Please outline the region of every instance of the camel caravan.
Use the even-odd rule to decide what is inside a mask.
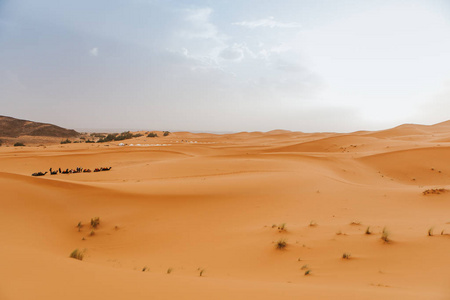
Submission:
[[[78,167],[74,169],[69,169],[63,170],[62,171],[60,167],[58,170],[54,170],[51,168],[49,169],[50,175],[65,174],[85,173],[107,171],[111,170],[112,167],[104,167],[96,168],[92,171],[91,169],[84,169],[80,167]],[[32,176],[43,176],[47,174],[48,172],[46,171],[44,172],[38,172],[32,173]]]

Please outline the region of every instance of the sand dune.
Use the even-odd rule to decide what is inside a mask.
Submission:
[[[218,135],[181,132],[158,138],[141,137],[125,142],[129,144],[166,144],[171,146],[137,147],[118,147],[119,143],[54,145],[43,147],[0,147],[0,180],[2,191],[0,206],[1,267],[0,284],[0,299],[79,299],[91,297],[103,299],[277,299],[281,297],[292,299],[307,297],[314,299],[447,299],[450,295],[450,216],[450,192],[423,195],[423,190],[435,188],[450,189],[450,126],[448,122],[431,126],[407,125],[385,131],[345,134],[278,131]],[[32,172],[60,168],[93,167],[112,166],[109,172],[31,176]],[[68,257],[75,248],[85,252],[82,261]],[[100,217],[100,226],[91,229],[90,219]],[[385,227],[389,232],[387,244],[380,238]],[[275,249],[281,238],[288,244],[284,249]],[[349,259],[342,258],[344,253],[351,254]],[[286,230],[277,230],[284,222]]]

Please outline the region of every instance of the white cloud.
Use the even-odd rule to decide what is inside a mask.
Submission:
[[[298,28],[302,26],[299,23],[295,22],[291,22],[285,23],[277,21],[276,22],[273,16],[266,18],[253,21],[246,21],[236,22],[232,23],[232,25],[236,25],[246,27],[250,29],[254,29],[259,27],[278,28]]]
[[[94,48],[92,48],[89,52],[90,55],[93,56],[98,56],[99,54],[98,48],[96,47]]]
[[[244,53],[243,49],[240,48],[235,46],[225,48],[220,54],[220,57],[226,60],[239,62],[240,61],[244,58]]]
[[[185,19],[190,24],[189,28],[184,29],[181,33],[185,38],[194,39],[218,39],[218,31],[215,25],[210,22],[210,17],[213,11],[211,8],[201,8],[197,9],[190,9],[186,10],[186,15]]]

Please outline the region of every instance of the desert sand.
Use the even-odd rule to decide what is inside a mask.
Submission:
[[[450,121],[431,126],[403,125],[392,129],[374,132],[363,131],[348,134],[291,132],[282,130],[218,135],[177,132],[165,137],[151,138],[141,137],[119,143],[53,145],[25,147],[0,147],[0,299],[302,299],[450,299],[450,192],[422,194],[429,189],[450,189]],[[31,176],[32,172],[81,167],[92,168],[112,166],[109,172]],[[68,256],[77,248],[85,255],[81,261]],[[100,226],[91,229],[90,220],[96,217],[100,218]],[[286,248],[276,249],[280,240],[286,241]],[[388,232],[387,241],[381,239],[384,228]]]

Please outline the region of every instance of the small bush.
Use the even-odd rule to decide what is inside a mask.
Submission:
[[[343,253],[342,258],[345,259],[350,259],[351,255],[350,253]]]
[[[387,227],[383,228],[381,239],[386,243],[389,243],[390,242],[390,238],[389,237],[390,233],[389,233],[386,228]]]
[[[115,141],[120,141],[133,138],[142,136],[143,135],[139,133],[135,134],[130,133],[132,132],[127,131],[125,132],[120,133],[122,134],[117,135],[112,139]]]
[[[287,242],[283,239],[281,239],[277,241],[276,245],[276,249],[282,250],[282,249],[286,248],[287,244]]]
[[[114,134],[109,134],[105,137],[100,138],[97,142],[98,143],[110,142],[115,140],[118,134],[119,133],[112,133]]]
[[[150,138],[157,137],[159,136],[156,134],[157,133],[151,132],[146,136],[148,137],[152,137]]]
[[[171,273],[173,269],[171,268],[170,267],[167,271],[167,274],[170,274]]]
[[[432,227],[430,228],[429,228],[428,232],[428,236],[433,236],[433,232],[434,228]]]
[[[428,189],[424,191],[423,190],[423,195],[439,194],[447,192],[449,190],[443,189],[445,188],[442,188],[438,189]]]
[[[311,220],[309,226],[312,227],[318,226],[317,225],[317,223],[316,222],[312,220],[312,222]]]
[[[311,274],[311,270],[306,270],[308,271],[305,271],[304,275],[307,276]]]
[[[20,142],[17,142],[13,145],[16,147],[24,146],[26,145]]]
[[[79,249],[75,249],[70,255],[70,257],[75,259],[82,260],[83,260],[84,256],[84,253],[83,252],[78,250]]]
[[[100,223],[100,221],[99,217],[94,217],[96,218],[91,218],[91,223],[90,223],[92,228],[97,228]]]
[[[286,223],[283,223],[279,225],[278,228],[279,231],[286,231],[287,230],[286,227]]]
[[[203,269],[201,269],[199,273],[199,276],[202,277],[205,270]]]
[[[368,235],[372,234],[371,229],[370,231],[370,227],[369,225],[366,229],[365,234]]]
[[[67,144],[72,143],[72,141],[68,139],[61,141],[60,144]]]
[[[168,131],[164,131],[163,134],[163,136],[167,136],[171,133]]]
[[[95,143],[95,141],[89,139],[84,142],[86,143]]]

